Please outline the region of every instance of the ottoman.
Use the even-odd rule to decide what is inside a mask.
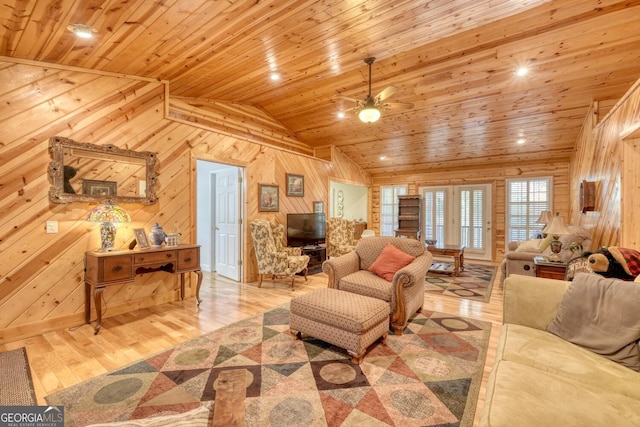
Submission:
[[[347,350],[354,364],[360,364],[368,347],[381,337],[384,344],[389,328],[390,307],[387,302],[377,299],[331,288],[322,288],[292,299],[290,305],[290,327],[292,331],[296,331],[296,338],[300,339],[303,333],[322,340]]]

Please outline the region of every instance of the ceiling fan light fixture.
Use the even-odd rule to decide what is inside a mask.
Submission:
[[[373,105],[365,105],[358,114],[360,120],[365,123],[371,123],[376,122],[380,118],[381,114],[378,108]]]

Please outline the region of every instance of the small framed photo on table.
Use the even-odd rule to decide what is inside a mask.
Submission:
[[[137,243],[140,248],[149,248],[150,246],[148,242],[146,233],[144,228],[138,228],[133,230],[134,232]]]
[[[324,205],[323,201],[314,201],[313,204],[313,212],[316,213],[323,213],[324,211]]]

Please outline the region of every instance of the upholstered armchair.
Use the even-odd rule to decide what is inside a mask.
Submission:
[[[353,237],[354,233],[354,229],[353,222],[342,218],[329,218],[327,221],[326,240],[327,246],[327,257],[337,257],[353,251],[355,245]]]
[[[304,272],[305,282],[307,279],[307,267],[309,260],[309,256],[301,254],[300,248],[286,248],[283,243],[284,241],[284,227],[280,224],[274,224],[262,219],[256,219],[250,223],[250,229],[252,237],[257,261],[259,276],[258,287],[261,287],[264,274],[271,274],[272,278],[281,277],[287,277],[291,278],[291,287],[294,288],[295,275],[300,272]]]
[[[545,239],[539,239],[523,241],[517,241],[509,242],[507,249],[501,264],[501,285],[509,275],[514,274],[529,276],[536,276],[535,270],[534,257],[539,256],[549,256],[552,254],[549,244],[551,237],[550,235]],[[571,233],[567,235],[562,235],[558,237],[562,245],[559,255],[561,260],[566,263],[575,255],[572,251],[571,244],[582,245],[582,251],[589,251],[591,244],[591,235],[584,227],[569,225],[567,227]]]
[[[341,256],[328,259],[323,264],[323,270],[328,276],[328,287],[363,295],[383,300],[389,303],[391,311],[390,323],[396,335],[401,335],[411,316],[422,308],[424,302],[425,282],[425,275],[433,260],[432,254],[426,250],[423,243],[413,239],[407,239],[392,237],[373,236],[359,240],[354,250]],[[374,265],[389,243],[401,251],[415,258],[408,264],[388,276],[388,280],[368,270]]]

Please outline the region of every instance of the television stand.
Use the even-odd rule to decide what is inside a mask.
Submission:
[[[322,272],[322,265],[326,258],[326,246],[306,246],[302,248],[302,255],[308,255],[310,258],[308,265],[308,274],[314,274]],[[302,272],[297,274],[303,274]]]

